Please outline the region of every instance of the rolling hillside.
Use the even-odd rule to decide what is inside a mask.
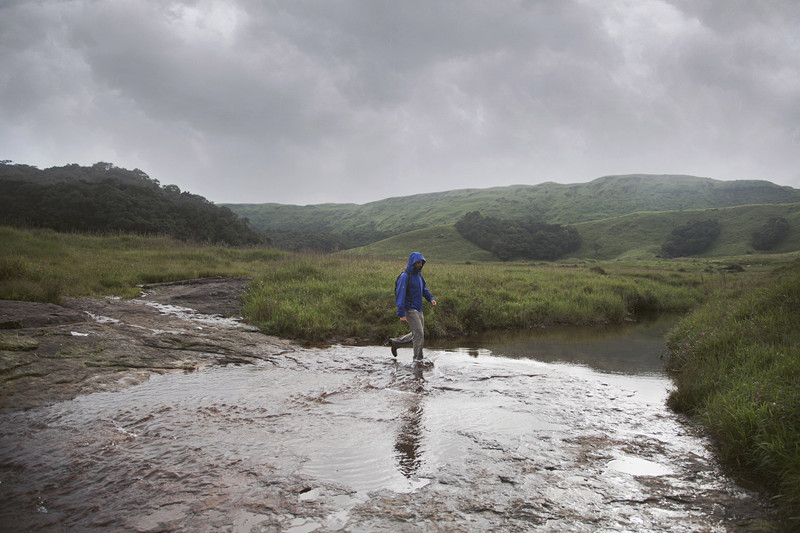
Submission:
[[[785,240],[769,253],[786,253],[800,251],[800,203],[772,205],[766,204],[696,210],[649,212],[641,212],[571,225],[583,236],[583,244],[569,259],[594,259],[603,260],[626,259],[651,259],[660,255],[660,248],[672,230],[688,221],[712,218],[719,221],[722,228],[721,235],[710,250],[699,256],[708,258],[746,255],[754,251],[750,244],[751,234],[756,231],[771,217],[782,217],[787,220],[791,229]],[[490,254],[462,238],[451,224],[408,233],[341,253],[397,257],[402,257],[412,250],[422,251],[426,258],[457,262],[498,260]]]
[[[553,183],[461,190],[398,197],[365,204],[323,204],[303,206],[274,204],[233,204],[219,205],[170,185],[163,186],[138,169],[130,171],[102,162],[89,167],[70,165],[45,169],[0,163],[2,223],[54,228],[59,231],[127,232],[142,234],[168,234],[180,238],[239,245],[265,242],[255,230],[266,233],[283,249],[405,257],[413,248],[438,261],[480,262],[500,259],[466,239],[453,227],[465,214],[477,211],[466,231],[470,238],[503,257],[604,259],[657,257],[672,231],[689,222],[713,221],[716,239],[711,248],[684,248],[674,255],[705,250],[701,256],[716,257],[753,253],[752,235],[772,219],[781,229],[761,232],[774,240],[758,244],[772,253],[800,252],[800,190],[763,181],[723,181],[690,176],[662,175],[606,176],[587,183],[565,185]],[[567,226],[576,235],[571,251],[536,255],[528,250],[550,246],[546,232],[530,234],[552,224]],[[482,226],[484,220],[491,218],[499,219]]]
[[[479,211],[484,215],[507,219],[528,218],[551,224],[572,224],[620,216],[637,212],[719,208],[753,204],[800,203],[800,190],[776,185],[767,181],[723,181],[692,176],[650,175],[604,176],[588,183],[568,185],[549,183],[537,185],[519,185],[481,189],[467,189],[392,198],[365,204],[323,204],[304,206],[277,204],[223,204],[241,217],[247,217],[252,228],[261,231],[312,230],[363,236],[363,244],[414,230],[452,224],[470,211]]]

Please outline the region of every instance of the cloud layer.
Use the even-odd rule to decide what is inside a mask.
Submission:
[[[0,10],[0,158],[41,166],[108,161],[127,168],[140,168],[164,184],[171,183],[216,202],[289,203],[362,202],[422,192],[523,183],[588,181],[602,175],[633,173],[683,173],[723,179],[764,179],[800,188],[800,3],[793,1],[652,0],[412,1],[346,1],[168,0],[153,2],[134,0],[6,0]]]

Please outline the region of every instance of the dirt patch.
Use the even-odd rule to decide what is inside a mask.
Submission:
[[[173,371],[192,371],[205,365],[240,364],[270,359],[294,349],[290,342],[261,334],[258,330],[233,319],[238,313],[249,280],[245,278],[219,279],[214,278],[144,286],[142,296],[131,300],[105,299],[68,299],[63,306],[41,303],[0,300],[0,411],[19,410],[68,399],[89,392],[115,390],[145,381],[151,374]]]

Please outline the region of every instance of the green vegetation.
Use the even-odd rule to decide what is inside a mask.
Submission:
[[[782,217],[772,217],[758,230],[754,232],[751,243],[754,249],[761,250],[770,250],[775,248],[788,235],[790,227],[788,221]]]
[[[360,255],[390,257],[398,257],[407,256],[412,250],[424,250],[424,255],[427,260],[454,262],[493,262],[499,260],[490,252],[482,249],[470,242],[460,235],[453,225],[445,225],[409,232],[376,242],[368,246],[341,251],[341,255]]]
[[[771,253],[786,253],[800,250],[800,203],[772,205],[768,204],[739,206],[721,209],[684,211],[642,212],[615,218],[582,223],[574,226],[583,238],[583,244],[573,255],[574,257],[599,259],[652,258],[661,254],[661,247],[669,237],[672,230],[686,223],[712,218],[719,223],[721,232],[710,248],[698,256],[705,258],[738,256],[755,252],[750,245],[753,233],[763,227],[768,220],[774,217],[781,217],[787,220],[790,230],[780,244],[771,249]]]
[[[221,207],[172,185],[162,186],[139,169],[129,171],[104,162],[86,168],[75,164],[44,169],[4,162],[0,164],[0,224],[49,228],[64,232],[125,233],[168,236],[187,241],[235,246],[265,244],[271,238],[280,250],[333,252],[356,249],[353,253],[396,257],[416,248],[450,261],[549,260],[566,256],[581,259],[652,259],[660,255],[714,257],[758,251],[777,253],[800,250],[800,191],[763,181],[726,182],[688,176],[611,175],[585,184],[562,185],[553,183],[463,190],[398,197],[365,204],[324,204],[301,206],[274,204],[233,204]],[[704,220],[718,221],[719,237],[704,242],[708,249],[675,245],[673,232]],[[463,220],[468,213],[477,213],[485,221],[501,221],[502,234],[490,231],[464,231],[480,247],[464,245],[464,237],[447,228]],[[560,228],[565,238],[554,238],[553,228]]]
[[[709,428],[721,460],[736,474],[768,491],[793,529],[800,525],[800,328],[797,323],[800,312],[800,260],[778,269],[768,277],[748,276],[744,282],[717,292],[714,298],[685,318],[669,336],[669,369],[677,387],[668,402],[674,409],[697,417]]]
[[[669,238],[672,231],[688,222],[702,221],[712,217],[718,221],[721,232],[709,249],[695,257],[706,258],[740,256],[757,252],[751,245],[753,233],[762,228],[771,218],[782,218],[787,221],[788,229],[778,244],[770,249],[770,253],[780,254],[800,250],[800,203],[790,204],[776,204],[750,205],[712,210],[645,212],[571,225],[582,236],[582,243],[578,249],[570,252],[569,257],[578,260],[625,260],[634,259],[653,260],[662,254],[662,246]],[[435,231],[419,230],[350,250],[344,253],[396,257],[415,249],[422,250],[426,257],[434,252],[438,254],[438,259],[457,262],[499,260],[489,252],[482,250],[459,235],[453,226],[437,226]],[[448,254],[438,253],[443,247],[447,247]]]
[[[714,277],[703,271],[710,265],[674,263],[582,265],[526,264],[519,263],[462,265],[429,261],[425,273],[426,280],[439,305],[426,313],[426,329],[431,337],[453,336],[495,329],[516,329],[558,324],[582,324],[620,322],[636,313],[690,310],[706,298]],[[369,257],[302,255],[287,255],[270,265],[270,270],[257,278],[247,296],[244,315],[268,333],[299,339],[320,341],[347,338],[379,340],[403,330],[394,313],[394,303],[389,288],[405,263],[401,257],[394,261]]]
[[[667,257],[677,257],[697,255],[707,251],[718,237],[721,231],[719,222],[711,219],[701,221],[691,222],[682,225],[671,232],[666,243],[662,245],[662,253]]]
[[[361,246],[410,231],[426,228],[454,224],[467,213],[478,210],[483,216],[512,220],[531,220],[542,223],[568,225],[623,216],[638,212],[706,210],[753,204],[783,204],[800,202],[800,190],[776,185],[766,181],[724,181],[688,176],[627,175],[598,178],[588,183],[570,184],[545,183],[533,186],[519,185],[481,189],[467,189],[390,198],[365,204],[324,204],[304,206],[273,204],[224,204],[240,216],[248,218],[252,227],[268,234],[273,231],[308,230],[329,232],[341,237],[346,236],[350,246]],[[745,243],[765,221],[761,219],[747,235]],[[670,231],[687,220],[683,219],[670,227],[658,245],[663,243]]]
[[[492,217],[485,217],[476,211],[468,213],[455,224],[457,231],[466,239],[504,261],[517,259],[530,260],[555,260],[580,247],[581,238],[576,230],[558,225],[540,223],[529,220],[509,220]]]
[[[285,254],[276,250],[261,248],[232,248],[221,246],[200,246],[165,237],[143,237],[128,235],[106,236],[93,236],[57,233],[51,230],[21,230],[0,226],[0,240],[3,244],[0,253],[0,299],[8,299],[60,303],[64,296],[110,296],[131,297],[139,293],[135,285],[216,276],[243,276],[262,271],[264,263],[272,261]]]
[[[4,332],[0,331],[0,351],[32,351],[39,347],[39,341],[33,338],[27,336],[14,333]],[[0,369],[2,369],[3,364],[0,364]]]
[[[294,230],[290,231],[270,231],[268,235],[269,239],[274,247],[282,250],[296,252],[313,251],[327,253],[336,252],[351,247],[347,241],[342,237],[337,236],[329,232],[309,230]]]
[[[388,289],[405,262],[405,254],[392,260],[360,256],[293,254],[260,248],[235,248],[193,245],[163,237],[109,236],[86,236],[56,233],[49,230],[18,230],[0,226],[0,239],[5,243],[0,258],[0,298],[58,302],[65,296],[134,296],[139,284],[212,276],[251,276],[255,278],[244,309],[244,316],[270,334],[310,341],[338,338],[381,339],[402,327],[394,316],[393,301]],[[498,328],[509,329],[554,324],[575,324],[622,321],[631,313],[654,311],[686,311],[705,299],[711,277],[707,271],[722,266],[697,263],[654,262],[565,265],[512,263],[454,264],[430,260],[425,276],[440,305],[425,319],[431,336],[447,336]]]
[[[71,165],[43,170],[28,166],[0,163],[0,223],[25,227],[48,228],[64,232],[133,233],[143,235],[167,235],[179,239],[239,246],[264,243],[267,239],[247,227],[247,221],[241,219],[227,208],[214,205],[203,197],[184,192],[174,185],[161,186],[140,170],[128,171],[107,163],[98,163],[90,167]]]

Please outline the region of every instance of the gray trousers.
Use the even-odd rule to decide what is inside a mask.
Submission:
[[[407,321],[412,331],[400,337],[390,339],[396,344],[401,345],[413,342],[414,360],[423,359],[424,329],[424,316],[422,312],[411,309],[406,311],[406,315]]]

